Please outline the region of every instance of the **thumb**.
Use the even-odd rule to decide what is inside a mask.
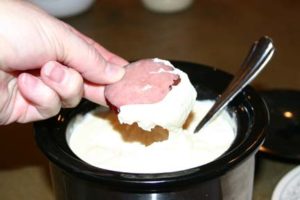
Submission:
[[[117,81],[122,78],[125,72],[123,67],[114,63],[107,61],[96,49],[93,45],[91,45],[81,38],[75,34],[70,31],[66,38],[62,39],[63,44],[63,48],[62,58],[59,60],[69,67],[73,68],[80,73],[87,80],[95,83],[102,84],[108,84]]]

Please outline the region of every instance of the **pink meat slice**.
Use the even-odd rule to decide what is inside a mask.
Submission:
[[[168,93],[172,88],[172,86],[177,85],[180,81],[179,75],[173,73],[174,68],[161,62],[156,62],[152,59],[144,59],[131,63],[126,66],[126,72],[123,78],[119,81],[115,83],[105,86],[105,97],[108,104],[112,109],[118,111],[118,108],[124,105],[137,104],[151,104],[156,103],[162,100]]]

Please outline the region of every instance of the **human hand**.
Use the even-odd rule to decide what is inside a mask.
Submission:
[[[127,61],[110,52],[89,38],[80,33],[68,25],[48,15],[44,12],[32,5],[24,1],[6,0],[0,1],[0,114],[0,124],[8,124],[14,122],[19,122],[23,123],[48,118],[58,113],[61,107],[73,107],[77,105],[83,97],[99,104],[105,104],[103,85],[118,81],[124,75],[124,70],[121,66],[127,65]]]

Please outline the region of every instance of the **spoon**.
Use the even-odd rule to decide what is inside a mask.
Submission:
[[[222,94],[218,96],[213,106],[195,128],[194,133],[196,133],[204,126],[224,108],[237,94],[257,76],[270,60],[273,54],[275,49],[272,42],[272,39],[266,36],[264,36],[254,43],[251,48],[247,56],[241,66],[241,67],[234,76],[232,80]]]

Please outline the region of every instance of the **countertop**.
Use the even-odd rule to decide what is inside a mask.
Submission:
[[[300,32],[300,1],[286,0],[259,0],[245,1],[233,0],[229,1],[221,0],[196,0],[190,8],[182,12],[170,14],[153,13],[145,9],[139,1],[119,0],[98,0],[89,11],[75,17],[62,19],[110,50],[129,60],[152,57],[188,61],[210,65],[231,73],[238,68],[253,41],[264,35],[272,37],[276,47],[276,52],[271,62],[252,84],[257,89],[300,89],[300,79],[299,62],[300,42],[299,38]],[[15,124],[0,127],[1,136],[0,145],[0,199],[7,200],[24,199],[41,200],[53,200],[47,160],[40,152],[34,143],[32,124]],[[257,161],[254,190],[254,200],[270,200],[273,191],[279,180],[289,171],[298,165],[259,157]]]

